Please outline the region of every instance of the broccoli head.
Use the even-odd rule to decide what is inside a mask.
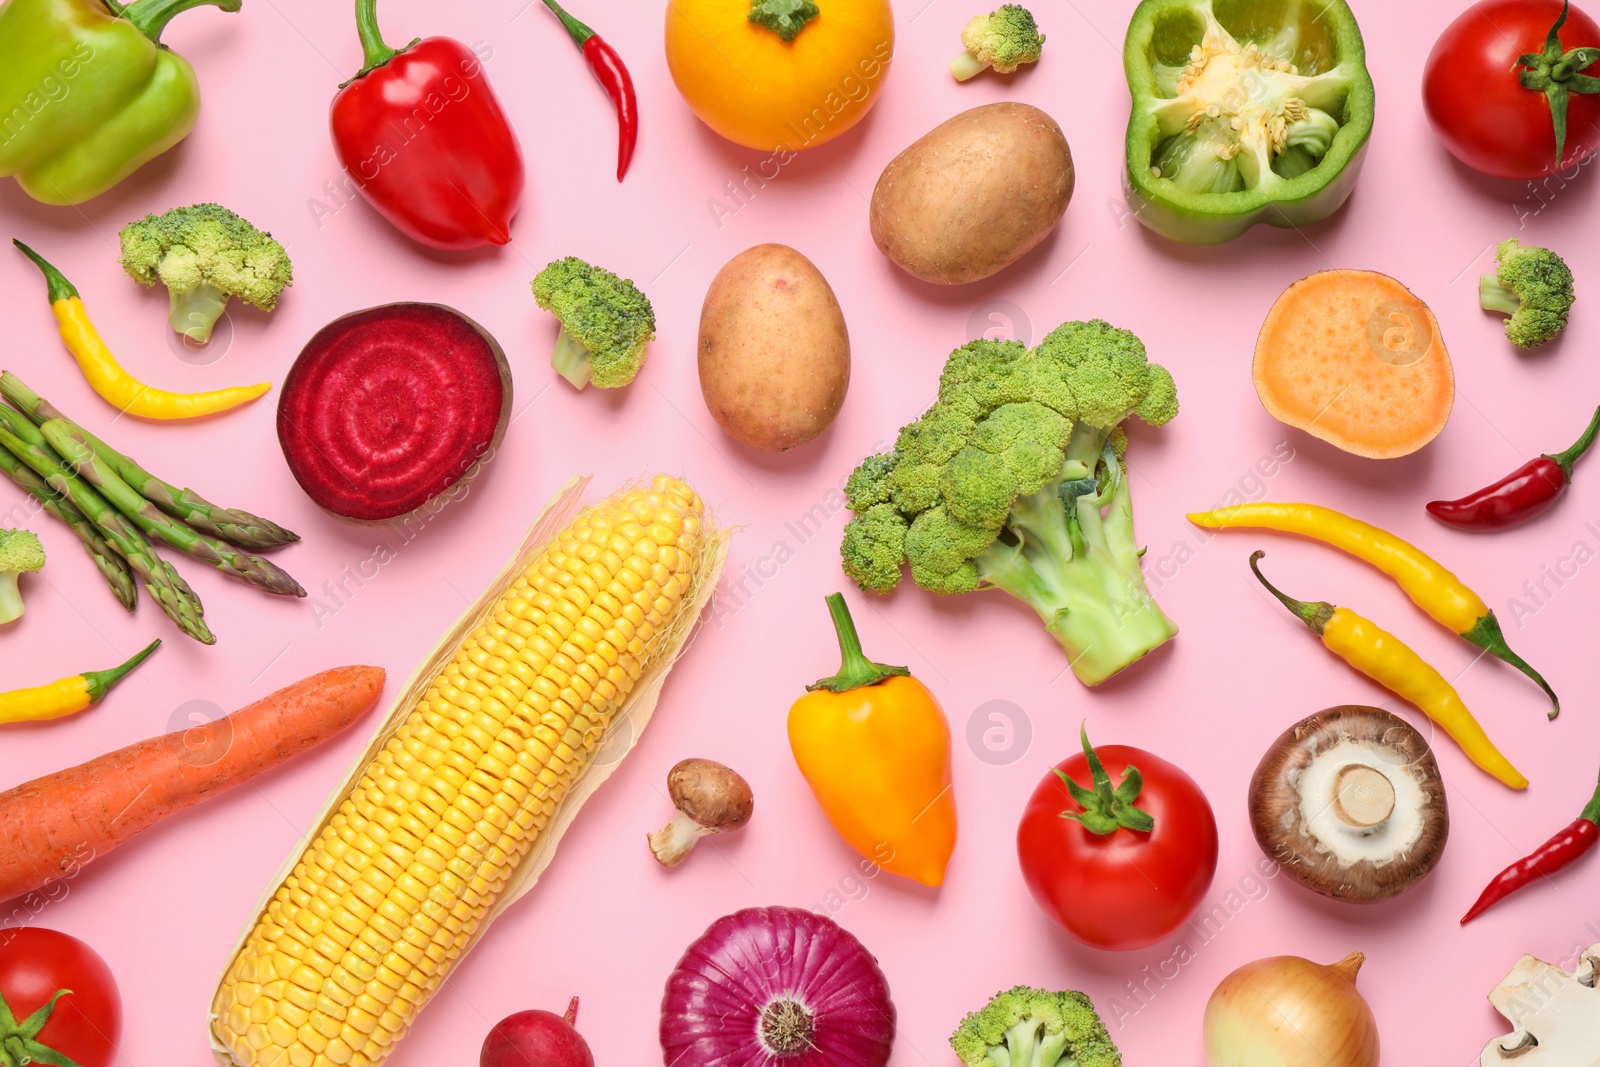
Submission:
[[[205,203],[173,209],[161,215],[151,214],[124,227],[120,233],[121,263],[128,274],[148,287],[159,281],[168,288],[170,300],[169,321],[174,330],[198,343],[206,343],[230,298],[236,297],[267,312],[274,309],[283,290],[292,283],[292,265],[282,244],[221,204]]]
[[[1153,425],[1165,424],[1178,412],[1172,375],[1150,362],[1136,336],[1097,320],[1064,324],[1031,349],[1014,341],[978,340],[952,353],[941,375],[938,399],[920,419],[902,429],[892,451],[866,458],[846,482],[846,498],[854,516],[846,526],[841,551],[844,571],[864,590],[885,593],[897,586],[907,565],[916,586],[944,595],[997,587],[1025,601],[1037,611],[1085,684],[1097,684],[1171,638],[1177,629],[1150,597],[1140,567],[1141,549],[1135,544],[1122,422],[1131,416]]]
[[[1029,10],[1015,4],[1006,4],[988,15],[978,15],[969,21],[962,33],[962,42],[966,50],[951,62],[950,69],[958,80],[965,81],[990,68],[1002,73],[1013,73],[1023,64],[1035,63],[1040,59],[1045,38],[1040,34],[1034,17]]]
[[[964,1067],[1122,1067],[1122,1058],[1087,995],[1076,991],[1054,992],[1019,986],[996,995],[983,1010],[967,1015],[950,1039],[953,1049]]]
[[[35,534],[26,530],[14,529],[0,529],[0,624],[10,623],[24,615],[24,605],[20,592],[18,579],[21,574],[37,572],[46,564],[45,555],[41,542]]]
[[[1508,339],[1520,349],[1528,349],[1549,342],[1566,326],[1571,305],[1575,300],[1573,275],[1561,257],[1548,249],[1522,245],[1515,237],[1498,244],[1495,273],[1480,276],[1480,303],[1484,309],[1510,315],[1505,325]]]
[[[535,277],[532,287],[538,305],[556,316],[562,327],[551,362],[558,373],[579,390],[591,382],[601,388],[618,388],[632,383],[644,362],[646,345],[655,335],[655,318],[650,300],[630,281],[572,256],[551,263]]]

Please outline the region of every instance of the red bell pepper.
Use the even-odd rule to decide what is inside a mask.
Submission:
[[[418,39],[399,51],[385,45],[376,22],[375,0],[357,0],[356,17],[366,63],[340,90],[332,102],[330,124],[339,159],[366,200],[395,227],[418,242],[435,248],[457,250],[510,242],[510,224],[520,204],[525,180],[521,150],[476,54],[464,43],[445,37]]]

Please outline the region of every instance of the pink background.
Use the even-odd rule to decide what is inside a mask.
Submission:
[[[167,645],[104,706],[58,725],[5,732],[0,779],[6,786],[183,724],[193,709],[231,709],[329,665],[377,663],[395,689],[499,567],[544,501],[574,472],[593,472],[597,495],[648,470],[681,474],[738,527],[726,587],[754,574],[679,664],[648,737],[581,817],[549,874],[456,972],[391,1063],[470,1064],[489,1025],[511,1011],[584,997],[580,1023],[602,1064],[656,1063],[657,1006],[666,974],[689,941],[728,910],[772,902],[828,910],[881,958],[901,1015],[894,1065],[953,1064],[945,1039],[962,1015],[1016,982],[1087,990],[1132,1064],[1201,1065],[1200,1014],[1215,983],[1242,962],[1284,952],[1330,962],[1357,948],[1371,957],[1359,982],[1378,1014],[1388,1064],[1468,1064],[1504,1026],[1482,999],[1522,951],[1560,962],[1600,937],[1600,868],[1592,862],[1458,930],[1456,920],[1491,874],[1571,819],[1588,799],[1600,745],[1594,615],[1600,568],[1572,563],[1600,551],[1600,470],[1582,470],[1568,500],[1539,523],[1501,536],[1471,537],[1434,524],[1421,504],[1477,487],[1536,453],[1566,448],[1600,398],[1600,325],[1584,302],[1560,343],[1519,357],[1475,304],[1474,279],[1504,236],[1552,244],[1568,256],[1586,294],[1600,274],[1593,251],[1594,177],[1542,188],[1482,178],[1453,163],[1429,132],[1418,98],[1422,58],[1458,3],[1357,0],[1380,105],[1360,187],[1340,217],[1300,233],[1261,229],[1221,249],[1169,245],[1127,218],[1117,185],[1127,104],[1119,47],[1133,1],[1037,8],[1051,42],[1036,71],[957,86],[944,70],[972,4],[914,0],[897,5],[898,55],[875,113],[843,140],[802,156],[740,207],[724,187],[764,156],[725,144],[688,114],[662,61],[660,6],[593,0],[579,9],[631,62],[644,110],[639,155],[625,184],[614,183],[614,122],[608,104],[548,11],[513,0],[454,6],[384,0],[390,42],[443,33],[493,50],[486,67],[527,152],[530,191],[507,250],[435,255],[410,244],[359,202],[315,222],[311,206],[340,175],[326,129],[327,101],[360,60],[348,4],[250,0],[243,15],[198,10],[176,19],[165,39],[199,68],[206,111],[186,144],[81,210],[40,207],[0,182],[4,236],[21,236],[63,267],[129,369],[158,385],[187,391],[283,376],[306,338],[336,314],[394,300],[444,301],[476,317],[503,342],[514,365],[516,419],[498,459],[470,493],[412,539],[332,522],[306,501],[284,466],[272,431],[276,393],[247,409],[188,427],[112,420],[59,347],[37,275],[20,255],[0,254],[7,334],[2,362],[75,417],[173,480],[287,523],[306,539],[275,557],[313,592],[306,602],[272,599],[181,560],[221,641],[212,649],[185,640],[146,602],[136,617],[121,613],[67,531],[39,518],[52,562],[28,587],[28,616],[0,635],[5,684],[29,684],[115,662],[158,635]],[[1154,592],[1184,632],[1148,662],[1093,693],[1077,685],[1032,613],[997,593],[942,601],[909,587],[884,600],[849,592],[870,655],[909,666],[940,696],[956,734],[955,782],[964,832],[942,891],[854,877],[858,860],[830,831],[791,761],[782,727],[789,702],[837,661],[821,596],[846,585],[836,563],[841,483],[856,461],[926,407],[945,353],[985,328],[1015,327],[1035,340],[1062,320],[1099,316],[1136,331],[1178,380],[1184,413],[1165,430],[1133,433],[1138,522]],[[1259,545],[1284,589],[1353,606],[1402,636],[1451,678],[1533,787],[1517,796],[1474,769],[1449,742],[1437,747],[1455,825],[1434,876],[1398,901],[1365,909],[1334,904],[1262,872],[1243,806],[1249,774],[1270,740],[1296,719],[1333,703],[1386,701],[1254,586],[1244,560]],[[204,1015],[218,974],[258,895],[363,743],[364,727],[291,766],[168,823],[89,870],[35,922],[79,935],[104,954],[119,979],[128,1015],[123,1064],[208,1063]],[[1021,884],[1011,838],[1024,801],[1047,766],[1072,751],[1083,719],[1099,741],[1142,745],[1186,767],[1213,800],[1223,841],[1211,902],[1223,915],[1180,968],[1169,964],[1176,942],[1122,955],[1085,950],[1054,930]],[[1432,306],[1455,358],[1459,399],[1447,430],[1421,454],[1383,464],[1347,456],[1271,421],[1255,400],[1248,372],[1255,332],[1274,297],[1295,277],[1332,266],[1389,271]],[[908,280],[874,250],[866,200],[883,165],[917,136],[963,108],[1010,97],[1041,105],[1064,126],[1078,163],[1076,198],[1055,237],[997,280],[947,291]],[[697,316],[707,283],[727,258],[763,240],[795,244],[831,279],[849,319],[855,358],[850,398],[832,431],[792,455],[755,455],[723,437],[702,406],[693,362]],[[121,276],[115,232],[143,212],[215,198],[286,241],[298,279],[274,316],[236,309],[204,366],[185,365],[165,324],[166,298]],[[1392,528],[1443,558],[1499,612],[1510,638],[1567,698],[1554,725],[1536,688],[1432,624],[1382,577],[1319,546],[1245,533],[1206,540],[1182,516],[1235,495],[1328,503]],[[574,393],[547,368],[555,328],[527,290],[538,267],[572,253],[636,278],[655,300],[661,330],[640,379],[622,394]],[[668,872],[650,860],[642,835],[666,820],[665,770],[690,754],[721,759],[749,776],[759,799],[753,824]],[[1009,752],[967,743],[969,719],[988,701],[1007,701],[1017,732]],[[384,543],[396,556],[363,585],[329,590]],[[1532,601],[1522,588],[1558,566],[1569,575]]]

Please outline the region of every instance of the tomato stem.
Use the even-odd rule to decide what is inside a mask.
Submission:
[[[22,1021],[18,1022],[4,996],[0,993],[0,1067],[21,1067],[32,1064],[51,1064],[60,1067],[80,1067],[77,1063],[58,1051],[40,1043],[36,1037],[49,1021],[60,997],[71,995],[72,990],[58,989],[47,1002]]]
[[[1548,32],[1541,52],[1523,54],[1519,59],[1518,81],[1521,86],[1527,89],[1544,93],[1551,111],[1556,143],[1556,167],[1561,167],[1567,133],[1570,94],[1574,92],[1589,94],[1600,93],[1600,77],[1586,75],[1580,72],[1600,60],[1600,48],[1586,47],[1564,51],[1559,35],[1566,22],[1570,9],[1570,0],[1563,0],[1562,11]]]
[[[1075,820],[1092,833],[1103,836],[1113,833],[1120,828],[1147,833],[1154,829],[1154,819],[1150,814],[1133,805],[1142,790],[1142,774],[1133,765],[1127,767],[1120,783],[1113,788],[1108,772],[1087,738],[1086,724],[1080,727],[1081,743],[1090,772],[1093,788],[1084,788],[1058,768],[1053,768],[1082,810],[1078,812],[1065,811],[1060,814],[1062,818]]]

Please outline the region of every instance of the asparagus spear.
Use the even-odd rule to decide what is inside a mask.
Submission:
[[[67,418],[47,401],[36,394],[11,372],[0,373],[0,392],[38,425],[53,418],[66,422],[119,477],[162,511],[201,533],[246,549],[265,550],[299,541],[298,535],[270,521],[243,510],[218,507],[188,488],[180,488],[153,475],[128,456],[114,449]]]
[[[203,620],[203,609],[198,599],[168,563],[156,556],[148,541],[94,489],[67,469],[48,449],[39,430],[12,409],[0,405],[0,447],[4,447],[40,476],[48,486],[76,506],[102,533],[110,544],[145,581],[145,590],[184,633],[207,645],[214,644],[216,639]]]
[[[130,486],[98,456],[89,444],[64,421],[52,419],[41,424],[38,429],[48,444],[78,475],[97,489],[108,502],[137,526],[143,533],[231,575],[276,595],[305,597],[306,591],[283,570],[265,559],[239,551],[229,545],[198,533],[165,515]]]
[[[77,508],[47,486],[41,478],[6,449],[0,449],[0,469],[25,491],[40,501],[43,510],[68,526],[78,537],[117,598],[127,610],[134,611],[137,605],[138,588],[128,564],[106,541],[94,524]]]

